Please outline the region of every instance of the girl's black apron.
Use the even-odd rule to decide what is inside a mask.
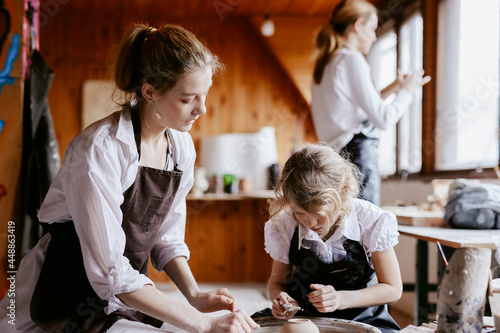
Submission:
[[[48,228],[52,238],[45,259],[31,302],[31,316],[33,321],[48,332],[105,332],[119,319],[137,320],[160,328],[162,322],[137,311],[117,311],[105,316],[104,310],[108,302],[100,298],[91,287],[86,274],[79,241],[72,221],[64,223],[53,223]],[[140,166],[134,183],[124,193],[124,200],[120,208],[123,213],[122,227],[126,236],[126,244],[124,254],[129,260],[133,268],[146,275],[148,274],[149,255],[154,244],[159,229],[170,209],[180,183],[182,173],[174,162],[174,171],[161,170]],[[137,113],[132,111],[135,139],[140,156],[140,121]],[[174,147],[173,140],[169,139]]]
[[[346,239],[343,244],[346,251],[346,258],[329,264],[325,263],[312,251],[302,246],[298,248],[299,238],[299,228],[296,228],[291,242],[289,254],[290,262],[295,266],[295,270],[287,282],[287,293],[297,301],[303,310],[298,312],[296,316],[338,318],[363,322],[377,327],[384,332],[393,332],[400,329],[388,312],[387,305],[364,308],[355,308],[335,311],[328,313],[320,313],[308,300],[308,294],[312,292],[310,285],[315,284],[331,285],[337,290],[357,290],[366,288],[375,277],[375,273],[368,263],[364,250],[359,242]]]

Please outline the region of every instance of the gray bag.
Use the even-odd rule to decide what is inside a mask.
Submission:
[[[500,229],[500,186],[489,183],[481,183],[477,181],[464,179],[457,179],[450,185],[447,203],[445,207],[445,213],[444,220],[454,228],[475,229]]]

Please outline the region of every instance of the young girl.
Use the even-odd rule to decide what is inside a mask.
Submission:
[[[314,71],[314,81],[312,85],[312,114],[317,136],[322,141],[332,142],[347,155],[363,174],[362,181],[361,197],[375,204],[380,205],[380,186],[381,182],[378,167],[378,144],[381,131],[397,123],[411,103],[414,90],[429,82],[430,77],[423,77],[423,70],[404,75],[399,74],[394,82],[380,92],[376,90],[371,77],[370,67],[365,58],[376,39],[376,30],[378,26],[377,11],[376,6],[365,0],[342,0],[333,10],[329,21],[320,31],[316,38],[317,56]],[[385,97],[397,92],[394,101],[389,104],[384,102]]]
[[[115,71],[116,87],[130,97],[122,109],[91,125],[73,140],[67,149],[61,169],[48,192],[39,213],[39,219],[48,232],[31,252],[23,258],[16,276],[16,298],[6,295],[0,305],[0,332],[155,332],[165,322],[189,332],[249,332],[258,327],[247,314],[239,310],[238,302],[226,288],[206,293],[200,291],[187,263],[189,251],[184,241],[186,210],[185,198],[192,186],[195,151],[189,131],[197,119],[206,113],[205,100],[212,83],[212,76],[220,67],[218,60],[193,34],[178,26],[170,25],[157,29],[143,25],[135,25],[125,36],[118,50]],[[161,292],[147,276],[149,257],[156,269],[165,271],[193,307],[186,306],[171,299]],[[201,313],[226,309],[232,313],[219,317],[210,317]],[[15,323],[5,312],[15,302]]]
[[[277,196],[270,206],[271,219],[265,224],[265,248],[274,260],[268,286],[272,304],[272,316],[281,319],[290,318],[295,315],[310,317],[332,317],[359,321],[373,325],[386,332],[400,329],[388,312],[386,304],[394,302],[401,297],[402,283],[397,259],[393,248],[398,242],[397,224],[395,216],[366,201],[357,198],[359,185],[357,168],[341,156],[330,146],[309,144],[292,154],[285,165],[275,191]],[[289,310],[289,304],[302,308],[298,313],[297,309]]]

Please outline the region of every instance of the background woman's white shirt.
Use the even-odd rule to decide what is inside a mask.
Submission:
[[[346,254],[342,242],[347,238],[358,242],[363,246],[369,262],[372,267],[371,254],[375,252],[380,252],[395,246],[398,242],[397,220],[393,213],[387,212],[365,200],[353,199],[354,207],[350,213],[345,217],[341,225],[329,239],[322,241],[317,233],[299,224],[294,217],[291,211],[286,211],[266,222],[264,229],[265,237],[265,250],[273,259],[286,264],[290,264],[289,251],[291,242],[295,229],[299,226],[299,247],[304,246],[311,249],[325,262],[337,261],[345,258]]]
[[[412,95],[406,89],[401,89],[392,103],[388,105],[383,101],[372,80],[369,65],[362,53],[345,47],[337,51],[324,69],[322,81],[318,84],[313,83],[311,88],[312,98],[312,115],[319,141],[333,142],[339,149],[345,146],[355,134],[362,132],[370,137],[379,137],[379,129],[384,130],[389,126],[397,123],[412,101]]]
[[[56,223],[73,220],[80,241],[87,275],[91,284],[98,295],[109,302],[106,312],[109,313],[119,309],[129,308],[114,295],[135,291],[147,284],[155,285],[149,278],[132,268],[127,258],[123,256],[126,239],[122,226],[122,213],[120,206],[123,201],[123,192],[132,185],[136,177],[139,165],[139,159],[129,109],[117,112],[91,125],[71,141],[64,158],[62,167],[46,197],[39,213],[40,222]],[[170,212],[161,226],[151,254],[151,262],[158,271],[170,260],[179,256],[189,257],[189,251],[184,241],[186,212],[185,197],[193,185],[193,171],[196,154],[190,133],[171,130],[172,136],[176,149],[174,159],[178,164],[178,168],[184,172],[179,189],[174,199]]]

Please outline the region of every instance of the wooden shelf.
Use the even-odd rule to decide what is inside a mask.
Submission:
[[[254,191],[247,193],[237,193],[233,194],[225,193],[205,193],[202,195],[198,196],[191,193],[186,197],[187,200],[214,201],[240,200],[259,199],[270,199],[275,198],[274,191],[270,190],[260,190],[258,191]]]

